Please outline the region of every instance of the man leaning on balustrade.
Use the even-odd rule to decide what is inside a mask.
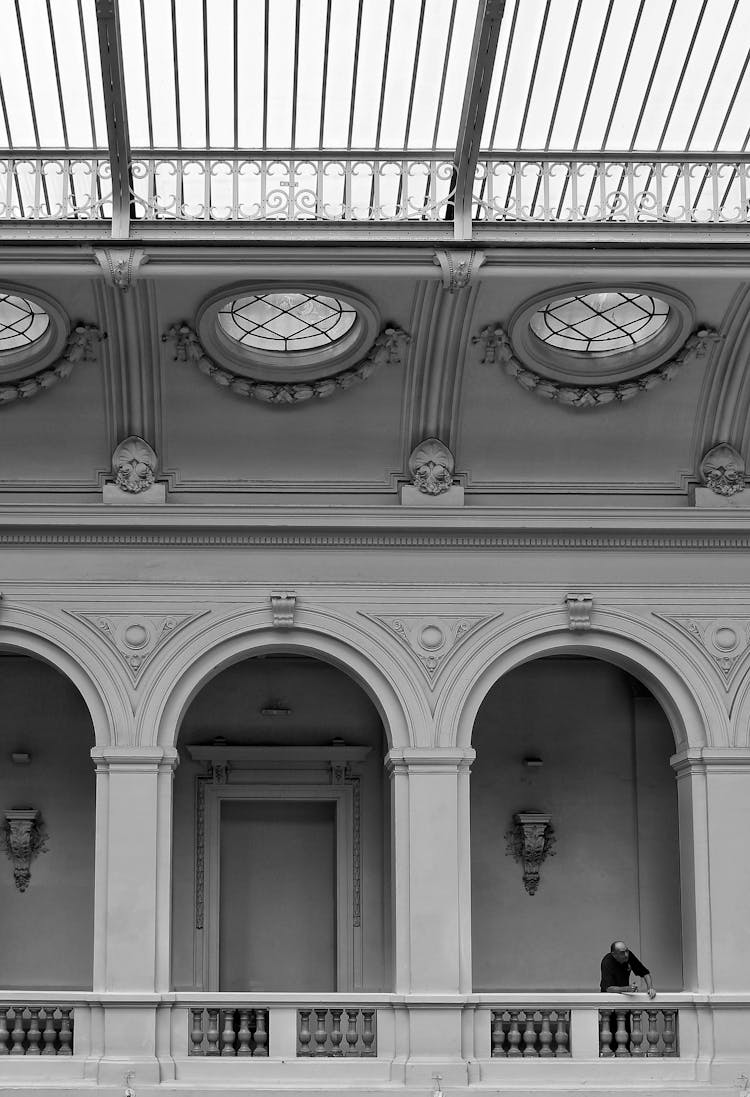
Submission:
[[[643,978],[649,998],[653,999],[656,993],[649,970],[627,946],[623,941],[614,941],[610,947],[610,951],[602,958],[600,990],[605,993],[622,993],[627,994],[638,993],[640,989],[633,977]]]

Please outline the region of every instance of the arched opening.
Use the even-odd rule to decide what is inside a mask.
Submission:
[[[471,743],[477,752],[471,779],[473,990],[598,990],[600,961],[613,939],[624,939],[650,969],[660,990],[682,989],[679,847],[676,782],[669,761],[675,747],[672,728],[660,703],[638,679],[615,664],[576,653],[541,657],[516,667],[492,685],[478,711]],[[546,839],[555,838],[541,864],[534,865],[533,842],[534,813]]]
[[[4,828],[4,850],[10,856],[0,858],[0,937],[4,942],[1,982],[6,988],[83,990],[92,988],[94,896],[95,772],[90,753],[95,741],[92,719],[80,691],[63,673],[46,663],[19,651],[0,650],[0,694],[3,699],[2,764],[0,768],[0,823]],[[15,830],[15,857],[8,847]],[[31,859],[20,852],[29,843]]]
[[[300,652],[277,650],[242,659],[224,668],[197,691],[186,710],[176,742],[181,761],[175,775],[173,810],[173,909],[172,984],[178,989],[239,992],[383,990],[389,980],[389,852],[387,794],[382,763],[387,745],[383,722],[373,702],[357,682],[336,666]]]

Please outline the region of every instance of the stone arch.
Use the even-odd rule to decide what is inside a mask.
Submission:
[[[183,717],[192,699],[211,678],[233,663],[272,651],[285,651],[312,656],[339,668],[361,686],[373,702],[382,720],[390,748],[414,745],[413,729],[431,729],[432,721],[426,701],[393,656],[358,625],[329,612],[308,610],[298,612],[294,627],[287,629],[271,628],[268,623],[268,612],[265,608],[231,616],[192,636],[180,649],[172,652],[168,663],[152,681],[150,695],[139,716],[139,739],[145,744],[148,739],[163,747],[175,746]]]
[[[3,613],[0,625],[0,647],[37,658],[53,667],[73,683],[81,695],[92,721],[95,743],[98,748],[117,743],[118,733],[127,730],[132,722],[132,710],[119,680],[111,674],[108,667],[86,637],[66,627],[57,619],[35,610],[13,608]]]
[[[524,662],[560,652],[581,654],[615,663],[632,674],[650,689],[664,710],[672,730],[677,751],[709,745],[709,731],[711,745],[725,745],[729,742],[727,716],[714,691],[705,670],[674,642],[647,622],[613,610],[596,610],[596,628],[585,632],[569,632],[566,611],[556,610],[521,618],[489,641],[480,635],[473,648],[448,681],[437,716],[441,745],[469,746],[479,707],[493,685],[504,675]]]

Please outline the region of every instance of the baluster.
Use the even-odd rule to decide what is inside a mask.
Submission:
[[[599,1017],[600,1031],[600,1057],[612,1057],[614,1053],[611,1047],[612,1040],[612,1036],[610,1024],[610,1011],[600,1011]]]
[[[628,1034],[626,1026],[626,1010],[616,1010],[616,1026],[615,1039],[616,1045],[615,1056],[622,1057],[629,1056],[628,1043]]]
[[[563,1011],[551,1014],[551,1019],[556,1022],[556,1026],[554,1035],[555,1043],[555,1055],[558,1057],[570,1056],[570,1051],[568,1047],[569,1039],[568,1023],[569,1019],[568,1013]]]
[[[45,1025],[42,1036],[44,1042],[43,1055],[57,1055],[56,1042],[57,1035],[54,1023],[54,1007],[44,1007]]]
[[[191,1045],[189,1051],[189,1055],[203,1055],[203,1046],[204,1032],[203,1026],[204,1018],[204,1010],[200,1008],[198,1009],[191,1009],[192,1023],[190,1034]]]
[[[675,1046],[676,1038],[676,1011],[672,1010],[663,1010],[662,1014],[664,1021],[664,1029],[662,1035],[662,1039],[664,1047],[663,1052],[663,1056],[676,1056],[677,1050]]]
[[[647,1057],[656,1057],[660,1055],[658,1047],[659,1036],[657,1019],[658,1017],[658,1010],[646,1010],[648,1018],[648,1028],[646,1034],[648,1045],[646,1053]]]
[[[0,1007],[0,1055],[8,1055],[8,1049],[7,1045],[9,1037],[9,1034],[7,1026],[7,1019],[8,1007]]]
[[[508,1033],[508,1043],[509,1041],[508,1057],[520,1057],[522,1053],[519,1047],[521,1040],[521,1034],[519,1030],[519,1019],[520,1015],[518,1011],[514,1010],[509,1011],[510,1026]]]
[[[504,1057],[506,1053],[504,1048],[505,1036],[505,1032],[503,1026],[503,1016],[500,1010],[492,1012],[492,1020],[491,1041],[492,1049],[491,1053],[493,1057]]]
[[[41,1033],[39,1025],[39,1019],[40,1007],[29,1007],[30,1019],[30,1023],[27,1035],[28,1046],[27,1049],[27,1055],[41,1055],[40,1049]]]
[[[645,1053],[642,1044],[644,1038],[642,1028],[642,1010],[631,1010],[631,1034],[630,1038],[631,1052],[631,1056],[636,1057],[643,1057]]]
[[[356,1054],[355,1048],[358,1041],[357,1022],[359,1013],[359,1009],[347,1009],[347,1027],[346,1038],[349,1054]]]
[[[534,1014],[530,1012],[526,1013],[522,1012],[519,1015],[519,1020],[525,1023],[523,1035],[524,1048],[523,1055],[527,1057],[534,1057],[538,1055],[536,1048],[536,1041],[537,1037],[534,1022]]]
[[[315,1009],[317,1021],[317,1026],[314,1034],[316,1045],[315,1053],[318,1057],[326,1055],[326,1044],[328,1035],[326,1025],[327,1009]]]
[[[73,1035],[71,1019],[71,1008],[65,1008],[61,1007],[61,1025],[59,1033],[59,1037],[60,1045],[58,1055],[73,1055]]]
[[[373,1056],[377,1053],[374,1047],[375,1033],[373,1027],[374,1009],[362,1009],[363,1025],[362,1041],[364,1045],[363,1056]]]
[[[259,1009],[254,1011],[255,1019],[255,1028],[253,1036],[255,1045],[253,1055],[257,1057],[269,1057],[268,1045],[267,1010]]]
[[[340,1008],[334,1009],[330,1010],[332,1022],[332,1028],[330,1036],[332,1047],[331,1056],[341,1056],[343,1052],[340,1046],[343,1038],[343,1034],[341,1030],[341,1017],[344,1010]]]
[[[541,1026],[539,1036],[539,1045],[540,1043],[539,1053],[540,1057],[553,1057],[553,1052],[551,1046],[553,1038],[550,1026],[550,1011],[545,1010],[541,1012]]]
[[[10,1053],[13,1055],[25,1055],[25,1050],[23,1045],[25,1037],[25,1032],[22,1019],[23,1007],[14,1007],[14,1026],[11,1035],[13,1045]]]
[[[239,1026],[237,1036],[238,1041],[237,1056],[249,1056],[252,1054],[250,1046],[252,1036],[249,1023],[250,1010],[246,1009],[239,1009]]]
[[[219,1008],[208,1008],[208,1025],[206,1034],[207,1040],[207,1055],[214,1056],[220,1054],[218,1044],[220,1032],[219,1031]]]
[[[309,1045],[311,1040],[310,1021],[311,1010],[299,1010],[299,1026],[298,1039],[301,1046],[299,1054],[305,1056],[312,1054]]]
[[[222,1045],[221,1056],[233,1056],[236,1054],[234,1045],[235,1041],[234,1020],[234,1009],[226,1009],[222,1011],[223,1013],[223,1027],[221,1035]]]

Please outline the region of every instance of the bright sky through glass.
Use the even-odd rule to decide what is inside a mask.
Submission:
[[[436,149],[453,155],[463,101],[478,0],[119,0],[131,145],[136,149]],[[750,142],[750,0],[506,0],[482,143],[484,149],[746,150]],[[0,145],[13,148],[104,148],[106,139],[94,0],[0,0]]]

